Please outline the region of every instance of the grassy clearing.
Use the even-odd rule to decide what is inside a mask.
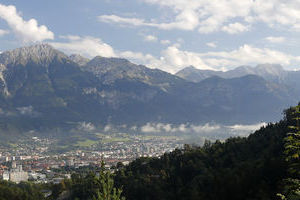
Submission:
[[[107,143],[120,142],[126,142],[130,141],[130,138],[116,137],[107,137],[103,138],[101,142],[103,143]]]
[[[82,147],[88,147],[98,143],[100,141],[90,140],[89,139],[82,141],[78,141],[75,146]]]

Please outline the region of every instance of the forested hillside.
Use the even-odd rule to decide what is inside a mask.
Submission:
[[[285,199],[294,200],[300,199],[299,186],[299,132],[299,126],[297,121],[299,117],[299,110],[300,106],[285,111],[285,116],[283,120],[275,124],[270,124],[260,129],[246,138],[231,138],[224,142],[217,141],[214,143],[207,141],[203,147],[194,147],[187,144],[184,149],[178,149],[170,153],[166,153],[160,158],[140,158],[134,161],[127,166],[118,165],[115,180],[115,187],[122,188],[124,197],[130,200],[166,200],[170,199],[187,200],[199,199],[212,200],[221,200],[225,199],[236,200],[264,200]],[[99,182],[97,176],[88,176],[87,178],[75,179],[76,187],[71,187],[72,194],[76,194],[87,198],[91,198],[97,194],[97,185]],[[85,191],[81,188],[87,188]]]
[[[299,190],[299,173],[299,136],[292,138],[286,133],[291,132],[291,126],[296,126],[295,116],[300,115],[295,113],[295,108],[286,111],[286,117],[280,122],[263,127],[247,138],[230,138],[224,144],[218,141],[213,144],[208,142],[202,147],[193,147],[186,145],[184,149],[175,151],[164,155],[160,158],[140,158],[133,162],[128,166],[118,171],[116,178],[118,186],[123,186],[124,193],[127,199],[133,200],[136,199],[194,199],[217,200],[226,199],[237,200],[258,199],[256,200],[269,199],[277,199],[279,193],[287,193],[289,199],[300,199],[300,193],[296,194],[295,191]],[[288,172],[291,165],[290,161],[287,162],[287,152],[285,148],[298,149],[292,153],[292,161],[293,173]],[[291,186],[287,188],[287,178],[292,178],[289,182]],[[294,142],[293,145],[287,143],[287,138]],[[295,192],[290,192],[292,187]]]

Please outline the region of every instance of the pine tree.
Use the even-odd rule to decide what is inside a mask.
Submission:
[[[122,191],[122,189],[116,189],[114,186],[114,180],[112,176],[113,176],[110,172],[105,170],[104,166],[104,162],[102,162],[102,169],[100,172],[99,178],[100,186],[100,191],[97,191],[96,197],[95,195],[93,198],[93,200],[125,200],[125,198],[123,197],[121,197]]]
[[[283,190],[284,195],[280,194],[277,195],[283,200],[300,200],[300,104],[292,109],[292,121],[293,123],[291,127],[290,125],[291,132],[287,133],[287,135],[284,142],[285,142],[285,147],[284,145],[285,150],[284,152],[288,166],[288,173],[289,177],[288,178],[284,180],[284,192]]]

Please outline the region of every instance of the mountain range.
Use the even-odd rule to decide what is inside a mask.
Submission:
[[[0,129],[2,133],[10,132],[14,133],[32,130],[45,131],[59,128],[67,131],[75,127],[81,122],[91,122],[98,127],[106,124],[129,125],[142,125],[149,122],[179,124],[183,123],[198,124],[213,122],[226,124],[241,123],[249,124],[264,121],[272,121],[280,119],[283,108],[296,104],[299,99],[298,85],[300,78],[300,73],[285,71],[278,65],[260,65],[254,68],[244,66],[228,72],[222,72],[198,70],[192,67],[186,68],[175,75],[156,69],[150,69],[145,66],[132,63],[125,59],[119,58],[107,58],[98,56],[90,60],[79,55],[67,55],[46,44],[39,44],[0,53]]]
[[[213,76],[217,76],[228,79],[241,77],[247,75],[256,75],[262,77],[266,80],[280,84],[284,84],[292,88],[297,88],[299,93],[300,81],[300,71],[289,71],[285,70],[281,65],[277,64],[260,64],[255,67],[247,66],[241,66],[234,69],[223,72],[224,71],[204,70],[198,69],[192,66],[187,67],[181,70],[176,73],[177,76],[189,81],[194,82],[199,82],[205,79]]]

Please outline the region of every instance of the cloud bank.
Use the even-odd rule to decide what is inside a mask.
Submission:
[[[266,37],[265,40],[271,43],[279,44],[282,43],[286,42],[286,38],[284,37],[278,37],[268,36],[270,37]]]
[[[103,42],[101,39],[92,37],[83,37],[71,35],[67,35],[69,36],[62,36],[63,39],[67,39],[69,41],[65,42],[51,42],[50,44],[56,48],[57,48],[67,53],[74,54],[80,54],[84,56],[91,57],[99,56],[108,57],[113,57],[117,56],[115,53],[113,48],[109,45]]]
[[[116,15],[102,15],[98,16],[98,20],[102,22],[130,26],[142,26],[153,27],[164,30],[178,29],[181,30],[197,30],[201,33],[210,33],[219,31],[223,31],[230,34],[234,34],[249,31],[252,24],[257,23],[263,23],[270,27],[282,26],[292,30],[300,30],[300,9],[299,11],[300,2],[292,0],[280,1],[282,0],[266,0],[262,1],[246,0],[220,0],[214,1],[188,0],[190,1],[182,0],[140,0],[144,3],[157,6],[161,9],[172,12],[173,16],[171,20],[167,21],[160,19],[155,19],[147,20],[140,18],[129,18]]]
[[[9,31],[7,30],[0,29],[0,36],[1,36],[5,35],[9,33]]]
[[[143,133],[147,133],[160,134],[164,133],[168,134],[172,133],[189,134],[201,134],[205,135],[210,134],[214,134],[222,132],[223,135],[247,135],[259,129],[259,128],[268,125],[265,123],[261,123],[249,125],[245,125],[239,124],[230,126],[226,126],[217,124],[213,124],[207,123],[202,125],[184,124],[177,125],[161,123],[148,123],[143,126],[140,127],[140,131]]]
[[[150,54],[145,54],[140,52],[128,51],[118,51],[108,44],[104,42],[99,38],[89,37],[82,37],[74,35],[69,35],[60,37],[68,41],[65,42],[51,42],[50,44],[63,51],[70,54],[79,54],[91,58],[96,56],[111,57],[119,57],[128,59],[135,63],[145,65],[150,68],[157,68],[171,73],[175,73],[187,66],[193,66],[200,69],[221,70],[228,70],[230,65],[231,68],[243,65],[254,65],[264,63],[273,63],[280,64],[284,66],[296,63],[300,64],[300,56],[295,56],[267,48],[260,48],[247,44],[243,45],[236,49],[229,51],[212,51],[204,53],[200,53],[189,51],[181,50],[180,45],[176,44],[170,45],[168,46],[160,52],[160,57],[157,57]],[[275,42],[281,42],[282,38],[270,38],[265,39]],[[213,48],[216,47],[216,43],[207,43],[206,45]],[[149,35],[148,39],[152,41],[158,39]]]
[[[26,43],[31,42],[40,42],[48,39],[53,40],[54,38],[54,33],[52,32],[44,25],[39,26],[37,20],[35,19],[31,19],[27,21],[24,20],[17,11],[15,6],[9,5],[11,6],[6,6],[2,4],[0,4],[0,18],[1,18],[6,21],[8,25],[18,38],[19,38],[24,42]]]

